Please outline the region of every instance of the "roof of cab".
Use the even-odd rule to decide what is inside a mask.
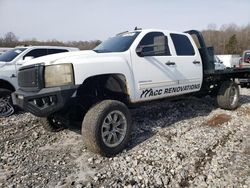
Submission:
[[[23,45],[25,46],[17,46],[14,48],[25,48],[30,49],[41,48],[56,49],[66,49],[72,51],[77,51],[80,49],[73,47],[59,46],[33,46],[31,45],[27,46]]]

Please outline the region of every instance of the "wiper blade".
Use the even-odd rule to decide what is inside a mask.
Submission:
[[[112,51],[106,50],[105,49],[99,50],[94,50],[96,49],[92,50],[98,53],[113,52]]]

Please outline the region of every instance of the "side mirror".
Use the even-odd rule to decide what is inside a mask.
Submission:
[[[156,55],[163,54],[166,52],[166,47],[168,44],[167,38],[163,35],[164,36],[157,36],[153,38],[153,42],[152,44],[142,45],[138,46],[136,50],[136,52],[140,57],[147,56],[152,56]]]
[[[24,61],[28,61],[34,58],[33,56],[26,56],[25,58],[24,56]]]
[[[143,55],[143,46],[141,46],[137,48],[136,51],[137,54],[142,57]]]
[[[31,56],[28,56],[24,57],[24,59],[20,59],[15,63],[18,65],[22,65],[26,62],[32,59],[33,59],[35,58]]]

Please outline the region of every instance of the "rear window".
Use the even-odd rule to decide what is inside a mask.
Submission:
[[[59,53],[68,52],[68,50],[64,49],[48,49],[48,55],[53,54]]]
[[[36,49],[32,50],[26,54],[23,58],[24,59],[26,57],[30,57],[28,56],[35,58],[36,58],[47,55],[47,49]]]
[[[170,35],[175,47],[177,55],[180,56],[193,56],[195,53],[194,49],[188,37],[184,35],[178,34],[170,34]]]
[[[24,58],[28,56],[32,56],[30,57],[36,58],[47,55],[59,53],[66,52],[68,52],[68,50],[64,49],[51,49],[44,48],[40,49],[36,49],[32,50],[25,55]]]
[[[250,59],[250,52],[246,52],[245,55],[244,59]]]

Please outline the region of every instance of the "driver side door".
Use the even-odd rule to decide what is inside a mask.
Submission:
[[[144,101],[161,98],[168,96],[174,95],[174,93],[166,92],[166,88],[176,86],[178,85],[178,71],[174,62],[171,56],[172,51],[169,47],[168,37],[161,32],[149,32],[143,37],[136,48],[136,52],[132,52],[132,64],[134,75],[135,90],[136,96],[135,95],[136,101],[134,102]]]

